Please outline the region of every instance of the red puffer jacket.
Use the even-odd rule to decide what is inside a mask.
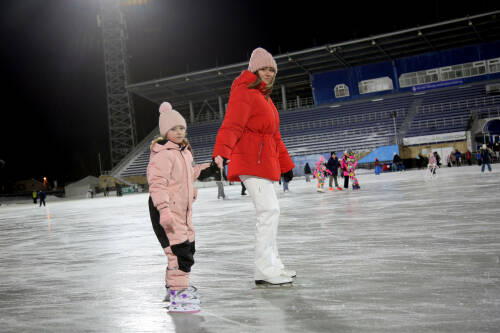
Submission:
[[[294,165],[282,140],[279,130],[279,115],[271,99],[266,100],[266,96],[261,91],[265,84],[261,84],[260,89],[249,89],[248,85],[256,81],[257,75],[245,70],[232,84],[228,107],[224,120],[219,130],[213,152],[213,157],[221,156],[230,160],[228,167],[228,180],[233,181],[239,181],[239,175],[252,175],[276,181],[279,180],[281,174],[293,169]]]

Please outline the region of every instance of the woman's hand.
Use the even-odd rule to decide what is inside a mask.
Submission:
[[[230,161],[231,160],[226,160],[222,157],[219,155],[214,158],[214,161],[219,168],[219,169],[223,169],[224,165],[224,161],[227,165]]]

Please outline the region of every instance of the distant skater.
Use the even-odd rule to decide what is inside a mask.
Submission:
[[[320,193],[324,192],[324,185],[326,177],[332,175],[331,171],[327,169],[324,158],[322,155],[319,160],[316,164],[315,168],[313,172],[314,177],[316,178],[318,182],[317,187],[317,192],[321,192]]]
[[[483,144],[481,149],[480,151],[482,167],[481,168],[481,172],[483,173],[485,169],[485,166],[487,166],[490,173],[492,170],[491,166],[490,164],[492,160],[492,155],[489,149],[486,145],[487,144]]]
[[[192,206],[197,194],[197,190],[193,184],[200,174],[201,170],[208,168],[210,164],[194,165],[191,148],[186,138],[186,120],[167,102],[163,102],[160,107],[159,127],[161,136],[152,142],[150,159],[147,169],[147,176],[150,192],[149,205],[150,215],[155,233],[168,259],[168,264],[166,272],[166,281],[167,295],[166,300],[170,300],[169,312],[183,312],[192,313],[200,311],[199,293],[196,287],[190,286],[189,279],[191,268],[194,263],[195,243],[195,234],[192,222]]]
[[[360,187],[358,180],[356,176],[357,160],[353,152],[348,153],[347,164],[348,175],[352,182],[352,186],[353,190],[357,190],[361,188]]]
[[[338,169],[340,166],[340,164],[335,152],[331,152],[331,156],[328,161],[326,165],[327,169],[330,171],[329,180],[329,191],[333,191],[332,182],[333,181],[334,181],[336,189],[338,190],[342,190],[342,189],[338,184],[337,178],[338,174]]]
[[[308,163],[306,163],[304,169],[304,171],[306,182],[310,182],[311,181],[310,179],[311,173],[311,169]]]
[[[435,178],[437,175],[437,170],[439,167],[435,154],[432,152],[431,151],[428,155],[428,164],[427,168],[426,175],[428,178]]]
[[[341,161],[341,170],[343,171],[344,183],[344,188],[347,189],[349,188],[349,179],[348,162],[347,164],[348,156],[348,152],[346,151],[345,150]]]
[[[38,193],[38,197],[40,201],[39,207],[41,207],[43,202],[43,206],[46,206],[45,200],[46,196],[46,193],[42,190],[41,189]]]

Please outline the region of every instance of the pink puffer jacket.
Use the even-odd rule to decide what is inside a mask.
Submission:
[[[187,240],[194,241],[194,230],[192,224],[192,205],[196,198],[197,194],[197,190],[193,184],[202,170],[210,165],[207,163],[199,165],[195,165],[190,151],[184,147],[169,141],[162,141],[155,143],[151,150],[150,161],[147,168],[147,176],[149,187],[150,195],[155,206],[160,213],[160,221],[161,215],[170,213],[173,217],[172,225],[164,227],[171,245],[179,244]]]

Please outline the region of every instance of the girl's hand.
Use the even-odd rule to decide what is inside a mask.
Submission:
[[[203,170],[208,168],[209,166],[210,168],[211,163],[204,163],[200,165],[200,170]]]

